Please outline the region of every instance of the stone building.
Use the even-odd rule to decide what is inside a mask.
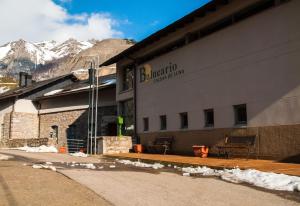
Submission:
[[[277,158],[281,159],[300,155],[300,26],[300,0],[214,0],[170,25],[155,33],[99,66],[106,66],[117,62],[117,83],[116,87],[118,107],[118,112],[126,117],[129,122],[128,127],[133,123],[135,136],[140,138],[141,143],[147,145],[160,136],[171,136],[175,137],[173,152],[178,153],[192,154],[192,145],[209,145],[212,153],[217,152],[214,148],[228,135],[238,136],[256,135],[255,152],[260,158]]]
[[[63,88],[49,93],[35,99],[35,101],[39,106],[39,138],[48,138],[50,143],[59,146],[67,146],[69,150],[78,150],[78,147],[85,148],[88,134],[88,119],[89,97],[89,85],[88,80],[82,80]],[[109,76],[99,77],[100,84],[98,88],[98,111],[97,136],[116,136],[116,115],[117,113],[115,97],[115,75],[107,75]]]
[[[51,79],[34,83],[31,80],[31,76],[24,73],[20,73],[20,84],[18,88],[11,90],[0,95],[0,146],[21,146],[28,143],[29,144],[34,143],[38,144],[37,140],[39,136],[39,105],[32,101],[39,96],[41,96],[50,91],[61,88],[73,83],[78,80],[73,74],[69,74]]]

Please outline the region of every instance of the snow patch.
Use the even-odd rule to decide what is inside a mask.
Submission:
[[[204,176],[215,176],[219,177],[224,180],[235,183],[239,183],[243,182],[260,187],[273,190],[290,191],[300,191],[300,177],[286,175],[284,174],[278,174],[270,172],[263,172],[256,170],[252,169],[242,170],[238,168],[232,169],[217,170],[209,168],[204,166],[205,167],[198,167],[194,168],[192,167],[188,167],[182,168],[182,172],[192,174],[200,174]]]
[[[8,44],[4,45],[5,46],[0,47],[0,60],[1,60],[6,57],[10,50],[11,50],[11,46],[9,42]]]
[[[96,169],[96,166],[94,164],[90,163],[81,163],[78,165],[86,167],[88,169]]]
[[[14,157],[8,155],[0,154],[0,161],[3,160],[8,160]]]
[[[56,167],[51,165],[45,164],[46,165],[42,164],[36,164],[32,165],[32,168],[37,169],[48,169],[54,171],[56,171]]]
[[[53,146],[49,146],[41,145],[43,146],[35,147],[30,147],[26,146],[17,148],[15,149],[24,151],[28,152],[32,152],[35,153],[35,152],[39,153],[37,152],[46,153],[56,153],[59,151]]]
[[[147,168],[160,169],[164,167],[165,166],[159,163],[149,164],[138,161],[122,160],[118,160],[117,162],[122,164],[129,165],[134,165],[132,166]]]
[[[77,153],[73,153],[69,154],[72,156],[79,157],[88,157],[88,155],[84,153],[80,152],[75,152]]]
[[[54,90],[44,94],[44,96],[50,96],[58,93],[64,90],[62,89],[56,89],[58,90]]]

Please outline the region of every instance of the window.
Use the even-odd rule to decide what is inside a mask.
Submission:
[[[54,126],[51,126],[52,131],[50,133],[50,137],[53,138],[58,138],[58,126],[56,125],[52,125]]]
[[[122,129],[122,133],[125,135],[129,136],[133,135],[134,127],[134,107],[133,100],[131,99],[129,100],[128,100],[120,102],[120,107],[119,114],[123,117],[124,121],[123,127]]]
[[[122,81],[122,91],[125,91],[130,89],[133,88],[133,68],[131,67],[127,67],[129,68],[125,68],[122,72],[123,72]]]
[[[205,127],[213,127],[214,125],[214,110],[212,109],[208,109],[204,110],[205,123]]]
[[[180,113],[180,117],[181,129],[189,128],[188,127],[188,113],[186,112],[182,113]]]
[[[161,117],[160,115],[160,130],[166,130],[167,126],[167,119],[166,115],[162,115]]]
[[[232,106],[234,107],[235,120],[235,124],[238,125],[243,125],[247,124],[247,111],[246,104],[239,104],[241,105],[236,105]]]
[[[149,119],[147,118],[143,118],[144,131],[148,131],[149,129]]]

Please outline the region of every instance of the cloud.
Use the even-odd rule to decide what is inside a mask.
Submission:
[[[114,37],[122,37],[123,35],[121,32],[115,29],[118,23],[117,21],[112,18],[110,14],[106,13],[99,13],[85,14],[87,13],[73,15],[69,14],[66,9],[50,0],[4,0],[0,0],[0,23],[1,27],[0,44],[19,39],[21,38],[30,41],[55,40],[61,42],[69,38],[75,38],[79,40],[96,39],[102,39]]]

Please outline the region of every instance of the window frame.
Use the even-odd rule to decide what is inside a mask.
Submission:
[[[144,117],[143,120],[143,130],[144,132],[148,132],[149,130],[149,118],[148,117]]]
[[[237,126],[243,126],[247,125],[248,121],[247,106],[247,104],[240,104],[236,105],[233,105],[234,113],[234,124]],[[240,115],[245,115],[245,121],[241,121],[240,119]],[[241,113],[240,109],[245,109],[245,114],[239,114],[240,111]]]
[[[160,120],[160,130],[165,131],[163,130],[167,130],[167,115],[161,115],[159,116]]]
[[[203,110],[204,114],[204,127],[206,128],[210,128],[214,127],[215,122],[214,119],[214,109],[212,108],[208,109]],[[211,111],[212,113],[212,123],[208,123],[209,117],[208,119],[208,115]]]
[[[189,122],[188,121],[188,112],[181,112],[183,113],[179,113],[180,119],[180,128],[183,129],[188,129]],[[183,123],[185,123],[185,119],[184,119],[186,116],[186,124]]]

